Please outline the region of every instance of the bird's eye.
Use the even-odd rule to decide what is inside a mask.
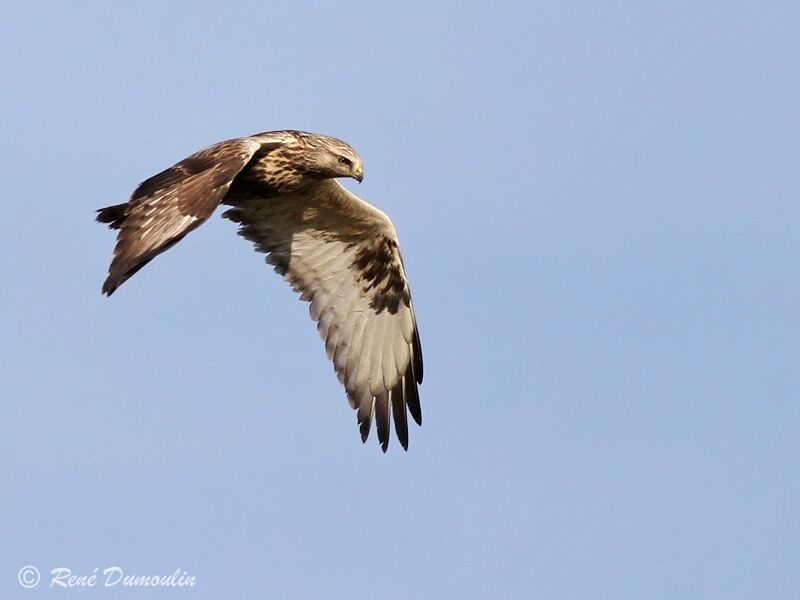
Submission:
[[[352,166],[352,161],[344,156],[340,156],[338,160],[340,164],[348,166]]]

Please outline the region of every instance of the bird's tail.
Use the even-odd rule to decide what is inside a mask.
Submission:
[[[120,229],[120,228],[126,217],[126,213],[127,203],[125,203],[98,209],[97,212],[96,221],[107,224],[112,229]]]

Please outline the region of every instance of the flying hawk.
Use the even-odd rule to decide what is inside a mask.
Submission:
[[[404,450],[408,444],[407,410],[421,426],[421,411],[417,387],[423,376],[422,355],[413,306],[395,229],[385,214],[348,191],[335,178],[348,177],[363,181],[362,160],[352,147],[336,138],[299,131],[274,131],[220,142],[192,155],[140,184],[126,203],[98,209],[97,220],[119,230],[114,254],[102,292],[109,295],[142,267],[206,221],[220,203],[232,207],[222,215],[239,224],[239,234],[254,243],[256,250],[266,254],[266,261],[309,303],[311,313],[351,405],[356,410],[362,441],[366,441],[374,414],[379,441],[384,452],[388,448],[391,409],[395,432]]]

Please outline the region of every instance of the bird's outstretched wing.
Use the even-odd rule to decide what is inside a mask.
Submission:
[[[235,207],[222,215],[240,224],[239,234],[255,243],[257,250],[268,254],[266,259],[310,304],[310,311],[352,407],[357,410],[362,440],[367,441],[374,413],[380,443],[385,452],[388,445],[391,409],[397,435],[404,449],[408,445],[407,409],[417,423],[422,424],[417,384],[422,382],[422,356],[412,303],[394,228],[385,214],[355,196],[334,180],[322,180],[299,193],[268,199],[225,199]]]
[[[108,207],[98,210],[97,220],[120,230],[108,276],[102,288],[103,293],[110,295],[126,280],[156,256],[178,242],[187,234],[209,218],[228,190],[233,180],[257,151],[271,144],[278,145],[283,140],[262,135],[224,141],[200,151],[141,183],[134,192],[127,203]]]

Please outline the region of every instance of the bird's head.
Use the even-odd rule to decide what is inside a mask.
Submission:
[[[360,182],[363,180],[363,170],[361,158],[353,148],[340,140],[323,136],[317,136],[318,145],[312,148],[306,155],[308,169],[326,178],[351,177]]]

